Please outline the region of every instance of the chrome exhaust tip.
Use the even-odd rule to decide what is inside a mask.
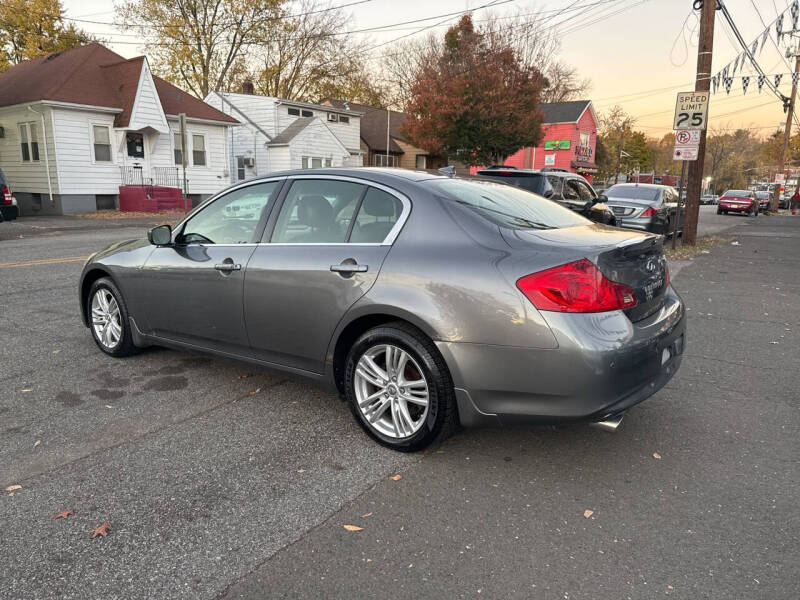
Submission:
[[[616,431],[620,425],[624,417],[624,413],[619,413],[615,415],[612,415],[601,421],[591,423],[591,425],[595,427],[612,433]]]

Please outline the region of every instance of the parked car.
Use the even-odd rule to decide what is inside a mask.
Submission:
[[[148,239],[119,242],[89,257],[80,277],[79,298],[83,319],[100,350],[113,357],[127,357],[143,346],[159,345],[205,351],[305,376],[337,389],[364,430],[382,444],[403,451],[420,450],[457,425],[499,424],[520,421],[584,420],[615,428],[625,411],[658,391],[677,372],[684,347],[685,308],[670,284],[662,237],[603,226],[525,190],[491,181],[445,177],[414,171],[363,168],[293,171],[250,180],[227,189],[192,212],[172,230],[168,224],[150,229]],[[238,205],[261,205],[259,213],[234,210]]]
[[[755,196],[759,205],[759,211],[763,211],[768,210],[773,197],[771,192],[765,191],[756,191]]]
[[[18,206],[17,201],[13,194],[9,184],[1,168],[0,170],[0,222],[13,220],[17,218],[18,214]]]
[[[504,169],[493,167],[475,172],[478,177],[493,179],[517,186],[554,201],[596,222],[611,225],[616,225],[616,219],[608,207],[599,200],[599,196],[582,176],[560,170],[533,170],[510,168]]]
[[[655,184],[641,184],[625,183],[612,186],[601,196],[612,210],[617,219],[619,226],[667,235],[673,231],[672,223],[677,213],[678,203],[678,194],[676,190],[669,186]]]
[[[702,195],[700,198],[700,204],[703,205],[711,205],[715,204],[716,200],[716,196],[715,196],[711,194],[706,194],[708,195]]]
[[[791,198],[792,194],[784,193],[779,199],[779,209],[786,209],[790,208],[791,202]]]
[[[756,199],[754,191],[748,190],[728,190],[720,198],[717,210],[717,214],[727,214],[730,212],[734,212],[746,214],[757,217],[759,210],[759,204]]]

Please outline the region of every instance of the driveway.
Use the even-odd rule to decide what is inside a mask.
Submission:
[[[54,231],[0,241],[0,438],[0,486],[22,486],[0,496],[4,548],[0,558],[0,598],[358,598],[481,597],[504,598],[797,598],[800,591],[800,518],[797,511],[800,404],[795,371],[800,325],[800,279],[794,257],[800,253],[800,218],[774,217],[745,220],[728,217],[737,244],[718,247],[683,269],[673,282],[689,307],[688,345],[682,368],[670,385],[629,413],[616,435],[582,425],[463,431],[427,454],[405,455],[385,450],[368,440],[336,397],[312,385],[240,364],[155,348],[130,359],[116,360],[99,353],[78,317],[76,285],[83,258],[107,243],[142,234],[143,227]],[[92,529],[109,522],[108,537],[91,538]],[[52,519],[61,509],[75,512],[66,519]]]

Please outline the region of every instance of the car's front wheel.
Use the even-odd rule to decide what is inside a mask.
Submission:
[[[115,283],[110,278],[104,277],[94,282],[91,287],[87,299],[87,311],[90,327],[94,341],[103,352],[115,357],[124,357],[134,354],[138,349],[133,342],[128,316],[127,308],[121,293]]]
[[[376,327],[366,332],[355,342],[348,355],[345,374],[345,396],[356,419],[366,432],[383,445],[402,451],[415,451],[423,449],[438,439],[442,439],[457,427],[458,418],[453,384],[447,367],[432,341],[417,329],[405,323],[398,322]]]

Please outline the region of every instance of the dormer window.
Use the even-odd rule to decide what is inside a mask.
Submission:
[[[349,124],[350,120],[349,121],[349,116],[339,115],[338,118],[339,123],[345,124]]]
[[[301,113],[303,117],[313,117],[313,112],[309,110],[302,110]]]
[[[300,110],[296,108],[288,108],[288,114],[292,116],[300,116]]]
[[[328,122],[337,122],[339,121],[339,117],[337,114],[333,113],[328,113],[327,118]]]

